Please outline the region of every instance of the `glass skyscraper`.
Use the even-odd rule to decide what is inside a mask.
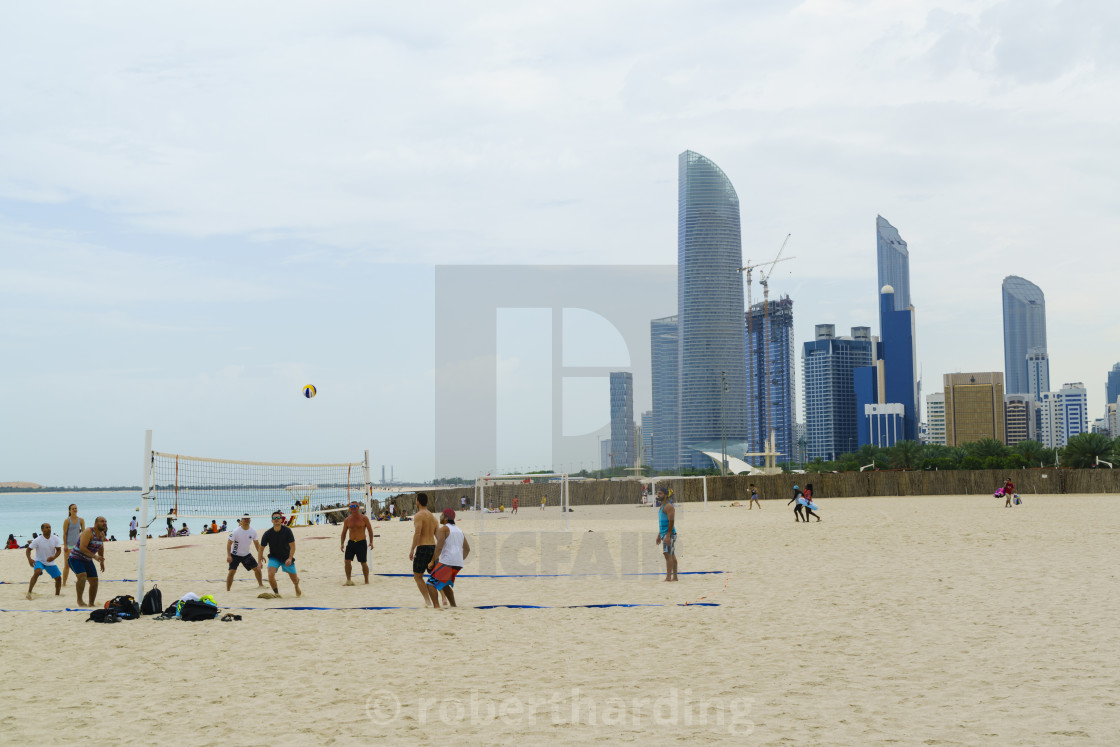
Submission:
[[[803,357],[805,423],[807,442],[807,455],[809,459],[833,460],[842,454],[856,451],[859,445],[858,428],[862,413],[858,414],[853,372],[858,368],[871,366],[873,361],[873,344],[867,327],[853,328],[853,336],[849,338],[835,338],[833,324],[816,325],[816,340],[804,342]]]
[[[629,372],[611,372],[609,376],[611,424],[611,461],[613,466],[632,467],[636,465],[636,453],[635,428],[633,406],[633,375]]]
[[[901,237],[897,229],[881,216],[876,217],[877,240],[878,290],[888,284],[895,290],[894,310],[904,311],[911,305],[908,245]]]
[[[1115,404],[1120,396],[1120,363],[1116,363],[1108,374],[1106,386],[1106,404]]]
[[[674,316],[651,320],[651,374],[653,414],[651,452],[649,459],[651,466],[658,471],[670,470],[679,466],[678,426],[679,412],[678,369],[679,352],[678,317]]]
[[[1006,394],[1031,393],[1027,355],[1036,347],[1042,354],[1047,352],[1045,308],[1044,294],[1038,286],[1018,276],[1009,276],[1004,279],[1002,287]],[[1049,382],[1048,362],[1045,380]]]
[[[795,404],[793,301],[787,297],[769,303],[769,316],[764,303],[755,304],[746,316],[746,338],[748,401],[748,440],[746,452],[757,453],[765,451],[769,443],[769,431],[774,430],[777,463],[796,461]],[[764,464],[764,457],[748,457],[747,462],[758,465]]]
[[[701,467],[710,466],[711,461],[698,450],[719,450],[722,437],[740,447],[746,442],[747,428],[743,283],[737,269],[742,265],[739,199],[730,181],[716,163],[697,153],[688,150],[679,155],[678,213],[679,427],[680,464]]]

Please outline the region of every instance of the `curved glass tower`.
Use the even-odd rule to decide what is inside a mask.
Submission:
[[[1016,276],[1007,276],[1002,284],[1006,394],[1020,394],[1031,393],[1028,367],[1028,353],[1045,355],[1047,350],[1044,294],[1038,286],[1023,278]],[[1047,369],[1045,377],[1048,384],[1049,377]]]
[[[686,151],[679,155],[678,219],[679,429],[681,465],[709,466],[712,462],[696,450],[719,451],[722,439],[727,439],[729,454],[741,448],[747,436],[747,426],[743,284],[737,269],[742,265],[739,201],[731,182],[717,165],[698,153]]]
[[[905,311],[911,305],[910,287],[908,245],[901,237],[897,229],[881,216],[876,217],[877,236],[878,289],[889,284],[894,290],[894,311]]]

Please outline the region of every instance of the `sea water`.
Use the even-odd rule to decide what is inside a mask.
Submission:
[[[79,517],[84,519],[87,527],[92,527],[95,517],[102,516],[108,520],[108,535],[127,541],[132,517],[140,518],[140,491],[80,491],[73,492],[0,493],[0,539],[6,540],[9,534],[14,534],[21,546],[30,539],[32,532],[40,533],[40,525],[45,522],[51,524],[52,534],[62,535],[63,523],[67,517],[69,503],[77,504]],[[156,535],[166,533],[166,523],[162,519],[157,524],[153,522],[149,534]],[[202,530],[202,520],[197,520],[190,525],[193,534]]]

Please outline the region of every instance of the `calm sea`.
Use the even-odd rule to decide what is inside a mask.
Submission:
[[[0,538],[5,540],[10,533],[15,535],[21,545],[31,537],[31,532],[40,532],[40,525],[45,522],[52,524],[52,532],[61,534],[63,521],[67,518],[69,504],[74,503],[78,505],[78,515],[86,521],[87,526],[91,526],[96,516],[104,516],[108,522],[108,532],[119,540],[127,540],[130,520],[134,514],[139,522],[140,495],[138,491],[106,492],[84,491],[79,492],[45,493],[0,493]],[[201,520],[198,527],[191,526],[192,531],[200,531]],[[162,520],[158,523],[165,529],[165,524]],[[161,526],[152,526],[159,531]],[[150,534],[160,534],[156,531]]]

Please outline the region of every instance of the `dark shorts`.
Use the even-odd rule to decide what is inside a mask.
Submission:
[[[86,574],[87,578],[96,578],[98,577],[96,564],[92,560],[84,559],[76,559],[72,557],[68,559],[68,564],[72,572],[79,574]]]
[[[422,574],[427,572],[428,566],[433,557],[435,545],[418,546],[414,551],[413,570],[414,575],[417,573]]]
[[[346,561],[357,559],[359,563],[365,564],[367,561],[367,541],[363,539],[359,541],[349,540],[346,546],[345,557]]]
[[[235,570],[239,565],[243,566],[246,570],[252,570],[258,566],[256,559],[250,554],[242,556],[236,555],[231,556],[233,560],[229,564],[229,570]]]

